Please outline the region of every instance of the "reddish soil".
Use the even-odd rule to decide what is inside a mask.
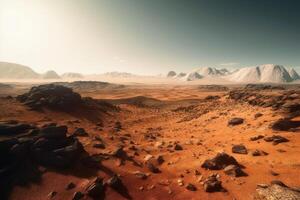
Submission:
[[[119,102],[120,111],[98,116],[89,113],[78,111],[71,113],[47,110],[43,112],[31,111],[25,106],[13,99],[0,98],[0,120],[13,119],[39,125],[52,122],[69,126],[69,134],[77,127],[82,127],[89,133],[89,137],[79,137],[85,149],[89,154],[102,153],[108,153],[116,149],[119,144],[124,144],[126,152],[134,157],[137,162],[144,162],[144,158],[148,153],[154,156],[162,155],[165,161],[160,167],[161,173],[153,174],[145,167],[139,167],[127,160],[124,165],[118,165],[118,160],[110,159],[101,162],[105,169],[96,171],[80,166],[65,172],[47,171],[43,174],[41,182],[13,188],[10,199],[15,200],[19,199],[28,200],[47,199],[48,194],[52,191],[58,192],[52,199],[72,199],[74,191],[83,191],[89,180],[98,175],[107,179],[114,173],[119,174],[132,199],[143,199],[147,200],[162,199],[231,199],[252,199],[257,184],[264,183],[277,179],[290,186],[300,186],[299,176],[300,172],[300,138],[298,132],[276,132],[269,128],[270,124],[282,117],[270,108],[264,108],[235,102],[226,98],[226,92],[219,92],[201,91],[192,86],[174,86],[170,87],[158,86],[141,86],[114,90],[102,90],[90,92],[79,91],[82,96],[88,96],[98,99],[108,99],[112,102],[117,103],[111,99],[129,98],[137,96],[144,96],[158,100],[141,99],[134,101],[127,99]],[[238,162],[246,168],[242,169],[249,175],[245,177],[234,178],[224,174],[222,170],[212,171],[201,168],[203,161],[214,156],[219,151],[223,151],[235,157]],[[206,193],[198,177],[204,178],[213,173],[218,173],[223,186],[228,192]],[[289,142],[276,145],[266,142],[262,139],[257,141],[250,141],[249,138],[258,135],[271,136],[276,133],[289,139]],[[233,144],[244,144],[248,150],[248,155],[235,154],[230,151]],[[125,199],[126,198],[108,187],[105,200]],[[105,141],[106,149],[97,149],[93,147],[94,141],[94,136],[99,136]],[[243,124],[231,127],[227,126],[228,120],[234,117],[240,117],[246,119]],[[184,150],[170,152],[166,145],[179,142]],[[145,180],[141,180],[132,174],[136,170],[152,174]],[[252,157],[251,152],[256,149],[263,150],[269,154],[266,156]],[[185,188],[186,183],[192,183],[197,187],[197,191],[190,191]],[[218,100],[202,100],[209,95],[218,95],[222,97]],[[121,121],[122,129],[118,132],[113,129],[116,121]],[[65,190],[66,185],[72,181],[77,185],[73,190]],[[144,138],[146,133],[155,135],[157,139],[149,140]],[[134,155],[132,150],[128,149],[132,144],[138,149],[138,155]],[[130,138],[122,143],[119,138],[130,133]],[[103,128],[97,127],[98,117],[103,121]],[[179,186],[177,182],[181,175],[185,186]],[[263,113],[261,117],[255,119],[254,115],[259,112]],[[156,146],[157,141],[165,144],[160,148]],[[278,172],[278,176],[272,175],[270,171]],[[201,175],[195,175],[194,170],[200,171]],[[75,120],[79,120],[79,123],[70,123]],[[86,195],[83,199],[90,199]]]

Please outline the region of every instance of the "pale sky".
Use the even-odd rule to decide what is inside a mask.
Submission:
[[[294,67],[300,66],[300,26],[299,1],[288,0],[284,1],[277,0],[271,1],[241,1],[231,0],[227,1],[205,0],[201,1],[171,0],[0,0],[0,61],[13,62],[29,66],[38,72],[44,72],[51,69],[61,73],[66,72],[99,73],[111,71],[122,71],[140,74],[154,74],[165,73],[170,70],[181,71],[188,71],[199,66],[226,67],[234,67],[249,66],[268,63],[281,64]]]

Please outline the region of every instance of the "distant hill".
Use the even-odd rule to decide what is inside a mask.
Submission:
[[[49,71],[48,71],[44,74],[42,76],[43,79],[60,79],[61,78],[55,71],[51,70]]]
[[[177,75],[175,71],[169,71],[167,75],[167,77],[175,77]]]
[[[299,76],[296,71],[291,68],[289,69],[281,65],[267,64],[266,65],[262,65],[254,67],[248,67],[240,69],[236,71],[230,75],[228,77],[229,80],[237,82],[247,82],[252,83],[261,82],[278,83],[282,83],[291,82],[299,79]]]
[[[69,73],[65,73],[61,75],[62,78],[77,79],[83,78],[85,77],[81,74],[79,73],[67,72]]]
[[[5,62],[0,62],[0,78],[5,79],[35,79],[40,77],[40,75],[34,71],[29,67],[23,65],[11,63]]]
[[[229,72],[228,70],[223,68],[224,69],[219,69],[212,67],[200,67],[199,69],[195,70],[196,72],[202,76],[220,76],[228,74]]]

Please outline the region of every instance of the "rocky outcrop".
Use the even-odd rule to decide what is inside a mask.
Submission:
[[[85,152],[80,142],[76,138],[67,136],[67,126],[58,126],[55,124],[51,124],[41,127],[35,127],[29,124],[24,124],[16,122],[12,125],[11,123],[1,123],[1,128],[10,133],[9,136],[3,137],[2,131],[0,134],[0,155],[1,159],[0,164],[0,192],[8,192],[10,189],[4,189],[11,185],[16,184],[23,184],[39,177],[40,173],[37,169],[37,165],[42,165],[47,168],[58,169],[65,169],[74,166],[76,163]]]
[[[256,193],[254,197],[255,200],[273,200],[277,199],[288,200],[299,200],[300,198],[300,191],[289,187],[283,184],[280,183],[282,182],[274,182],[270,185],[262,184],[257,185]]]
[[[32,87],[29,92],[26,93],[17,97],[17,99],[26,105],[34,109],[39,109],[43,107],[46,107],[58,109],[69,109],[75,106],[77,106],[83,103],[81,96],[77,93],[73,92],[72,89],[62,86],[51,84],[45,84],[47,85],[43,85]]]

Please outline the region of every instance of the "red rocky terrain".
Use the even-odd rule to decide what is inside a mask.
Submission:
[[[299,181],[300,167],[299,155],[300,151],[300,85],[281,85],[213,86],[117,85],[95,82],[76,82],[48,84],[35,87],[15,85],[8,90],[1,90],[0,107],[0,191],[1,199],[23,200],[52,199],[216,199],[256,199],[260,200],[279,199],[300,199]]]

